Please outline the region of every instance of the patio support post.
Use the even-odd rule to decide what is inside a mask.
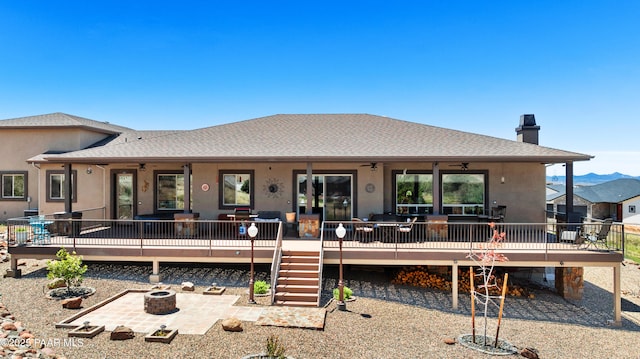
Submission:
[[[149,278],[150,283],[154,283],[152,284],[158,283],[162,280],[161,279],[159,272],[159,261],[157,260],[153,260],[152,263],[152,273]]]
[[[64,177],[65,175],[64,184],[65,194],[64,198],[65,212],[68,213],[72,213],[72,200],[73,192],[72,167],[71,163],[64,163]]]
[[[312,163],[308,161],[307,165],[306,174],[307,181],[306,182],[306,214],[313,214],[313,195],[312,197],[313,191],[313,186]]]
[[[183,166],[184,180],[184,213],[191,213],[191,202],[190,198],[191,186],[191,165],[188,163]]]
[[[458,308],[458,265],[457,260],[454,260],[452,267],[452,309],[457,310]]]
[[[440,185],[439,162],[433,162],[432,169],[432,180],[433,178],[432,187],[433,209],[433,215],[437,215],[441,214]]]
[[[613,302],[614,312],[614,320],[611,326],[622,327],[621,314],[621,263],[619,262],[613,266],[613,296],[614,304]]]
[[[18,266],[18,259],[16,256],[12,255],[10,258],[10,268],[6,270],[6,277],[21,278],[21,270]]]
[[[566,171],[565,175],[566,183],[565,187],[566,209],[567,222],[569,222],[570,215],[574,210],[573,202],[574,198],[574,193],[573,189],[574,185],[573,178],[573,162],[567,162],[565,166],[565,171]]]

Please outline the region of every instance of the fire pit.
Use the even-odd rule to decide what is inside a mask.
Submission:
[[[175,291],[171,290],[156,290],[144,294],[144,309],[146,313],[155,314],[166,314],[175,311],[176,307],[176,295]]]

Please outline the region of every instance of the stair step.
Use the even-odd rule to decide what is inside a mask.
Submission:
[[[319,263],[319,256],[305,256],[283,255],[282,258],[281,263]]]
[[[302,285],[313,286],[317,287],[319,283],[319,279],[317,278],[304,278],[286,277],[278,277],[277,282],[278,284],[287,285]]]
[[[281,292],[277,292],[275,295],[276,300],[292,301],[307,302],[312,302],[317,303],[318,299],[317,293],[299,293]]]
[[[293,256],[310,257],[314,257],[314,256],[319,258],[320,254],[321,253],[317,251],[313,251],[293,250],[283,250],[282,254],[283,258],[285,256]]]
[[[301,270],[318,271],[319,265],[318,263],[306,263],[290,262],[288,263],[281,263],[280,268],[282,270]]]
[[[317,295],[318,291],[318,285],[309,285],[287,284],[279,284],[276,289],[276,293],[284,292],[295,293],[306,293],[313,294]]]
[[[279,300],[274,302],[274,305],[281,306],[302,307],[317,307],[317,303],[308,302],[290,301],[289,300],[283,301]]]
[[[319,274],[318,270],[304,270],[284,269],[280,269],[279,272],[279,276],[282,277],[287,277],[308,278],[318,278]]]

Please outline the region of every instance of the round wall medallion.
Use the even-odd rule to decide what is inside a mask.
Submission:
[[[368,183],[365,187],[366,192],[371,193],[373,193],[375,190],[375,185],[372,183]]]
[[[266,195],[267,196],[273,198],[278,198],[281,196],[284,186],[278,179],[274,178],[268,178],[263,186],[263,190]]]
[[[210,188],[208,184],[204,183],[204,185],[203,183],[201,187],[202,191],[204,191],[205,192],[209,190]]]

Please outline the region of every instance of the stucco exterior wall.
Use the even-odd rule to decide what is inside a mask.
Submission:
[[[622,222],[628,224],[640,225],[640,196],[633,198],[623,202],[622,205],[622,213],[623,217]]]
[[[24,129],[0,129],[0,153],[2,157],[0,164],[0,171],[27,171],[28,178],[27,183],[27,193],[32,201],[0,201],[0,220],[23,216],[25,209],[36,208],[43,209],[40,200],[40,192],[46,187],[40,187],[43,182],[39,181],[39,169],[26,161],[28,159],[48,151],[65,151],[82,149],[107,137],[107,135],[79,128],[51,129],[26,128]]]
[[[199,213],[201,219],[217,219],[219,214],[232,211],[219,208],[219,170],[254,171],[254,201],[253,211],[280,211],[283,217],[285,213],[296,210],[296,184],[293,171],[306,171],[306,163],[194,163],[192,167],[192,210]],[[541,223],[545,221],[545,167],[536,163],[500,164],[492,163],[470,164],[470,171],[476,169],[486,171],[488,178],[487,206],[507,205],[506,222],[517,223]],[[101,209],[108,219],[113,216],[113,171],[132,171],[136,174],[137,194],[135,209],[136,214],[154,213],[154,194],[156,190],[155,171],[168,171],[183,172],[183,163],[146,163],[143,172],[136,163],[100,166],[92,165],[92,174],[86,172],[89,165],[81,164],[72,165],[78,176],[78,199],[73,204],[73,211],[84,211],[88,209]],[[375,171],[361,163],[313,163],[313,171],[355,172],[355,184],[356,192],[353,216],[363,218],[372,213],[381,213],[394,208],[394,202],[391,175],[393,170],[431,170],[431,163],[393,163],[379,164]],[[59,164],[42,164],[39,185],[42,189],[40,197],[42,214],[64,211],[64,202],[46,202],[46,169],[61,169]],[[268,184],[278,183],[278,193],[268,192]],[[450,166],[441,164],[441,173],[451,172]],[[374,190],[367,192],[366,188],[369,183]]]

